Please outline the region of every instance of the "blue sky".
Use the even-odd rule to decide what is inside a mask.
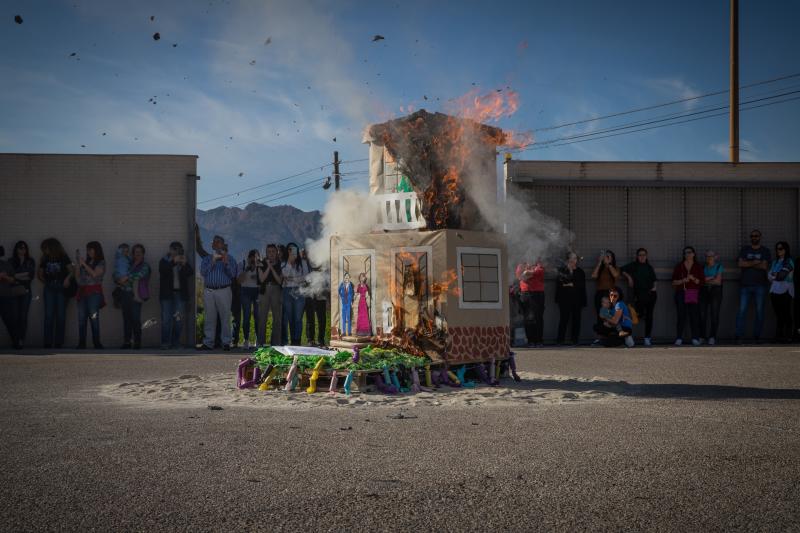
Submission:
[[[0,42],[0,152],[51,153],[162,153],[199,155],[199,208],[239,204],[321,179],[330,173],[330,167],[230,197],[203,202],[329,163],[335,149],[346,162],[368,157],[360,136],[365,125],[402,115],[401,109],[446,110],[447,101],[476,89],[481,92],[512,89],[519,94],[520,110],[499,122],[499,126],[523,132],[728,88],[728,1],[626,1],[496,2],[222,1],[120,2],[104,0],[32,1],[3,1]],[[515,157],[531,159],[580,160],[727,160],[727,115],[651,131],[525,152]],[[743,85],[800,72],[800,3],[793,1],[742,1],[740,7],[740,80]],[[741,113],[742,160],[791,161],[800,160],[800,99]],[[690,112],[728,102],[725,94],[648,112],[535,133],[538,142],[677,112]],[[768,97],[800,89],[800,76],[742,91],[741,99]],[[320,209],[329,193],[320,189],[264,202],[274,204],[288,203],[304,209]],[[347,187],[366,189],[365,161],[343,164]],[[386,40],[371,42],[376,33]]]

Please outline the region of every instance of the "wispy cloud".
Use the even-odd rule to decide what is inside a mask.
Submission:
[[[740,139],[740,160],[746,162],[755,162],[762,161],[759,151],[752,142],[746,139]],[[727,161],[730,155],[728,142],[720,142],[709,145],[709,150]]]
[[[689,83],[680,77],[665,77],[645,80],[645,85],[657,92],[664,95],[664,97],[673,100],[695,98],[699,96],[703,93],[695,88]],[[689,100],[683,104],[686,109],[691,109],[695,107],[699,100]]]

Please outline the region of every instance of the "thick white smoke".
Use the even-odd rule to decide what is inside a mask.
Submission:
[[[352,191],[340,191],[332,194],[323,210],[321,236],[317,239],[307,239],[306,248],[310,262],[321,270],[311,273],[307,278],[308,286],[300,291],[308,296],[325,294],[329,291],[330,265],[330,238],[336,235],[353,235],[369,233],[377,225],[377,209],[373,209],[373,198],[364,193]]]

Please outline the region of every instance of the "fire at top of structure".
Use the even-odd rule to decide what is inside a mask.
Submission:
[[[501,129],[476,122],[440,113],[429,113],[423,109],[405,117],[370,126],[365,133],[364,142],[370,144],[370,189],[372,194],[387,194],[412,191],[417,194],[427,229],[458,229],[487,230],[490,226],[478,210],[475,200],[480,194],[482,204],[496,202],[497,178],[496,165],[496,146],[504,144],[505,134]]]

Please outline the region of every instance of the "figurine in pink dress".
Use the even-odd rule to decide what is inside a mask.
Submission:
[[[367,281],[366,273],[359,273],[359,282],[356,291],[359,296],[357,321],[356,328],[356,332],[358,336],[372,336],[372,332],[370,314],[370,307],[369,302],[371,295]]]

